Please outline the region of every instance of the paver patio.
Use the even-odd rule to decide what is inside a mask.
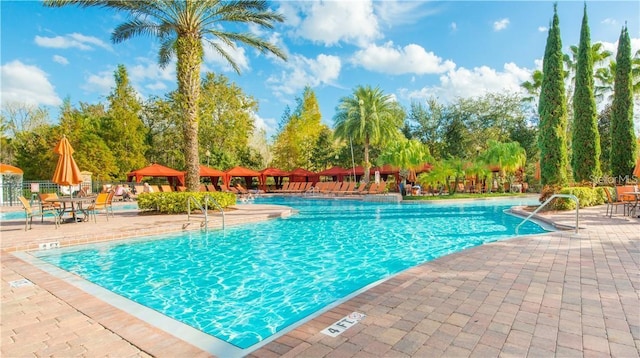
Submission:
[[[581,357],[640,357],[640,219],[620,216],[604,217],[604,206],[581,210],[580,233],[558,232],[491,243],[432,261],[405,271],[306,322],[251,353],[255,357],[297,356],[306,357],[438,357],[556,356]],[[37,223],[29,233],[19,235],[2,222],[2,337],[0,354],[5,357],[44,356],[206,356],[210,354],[103,302],[68,283],[54,277],[12,255],[9,251],[25,246],[23,241],[39,243],[57,230]],[[181,230],[186,218],[175,220],[163,216],[139,218],[119,214],[114,219],[96,224],[67,224],[57,232],[59,241],[74,244],[76,240],[61,233],[67,228],[81,231],[73,234],[82,242],[119,239],[104,233],[114,228],[143,235],[148,230]],[[367,317],[334,339],[319,332],[353,311],[365,313]],[[283,213],[263,206],[254,218],[248,211],[240,211],[236,220],[263,219]],[[554,221],[572,225],[572,212],[549,215]],[[30,280],[34,286],[10,287],[9,282],[23,278]]]

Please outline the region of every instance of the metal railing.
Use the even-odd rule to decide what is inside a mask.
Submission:
[[[225,229],[225,217],[224,210],[214,197],[208,194],[205,194],[202,199],[203,200],[203,204],[199,202],[197,198],[193,195],[187,196],[187,211],[188,221],[190,221],[191,213],[191,203],[193,202],[196,206],[204,215],[204,221],[201,226],[206,230],[208,229],[208,207],[209,201],[221,212],[222,216],[222,226],[223,232]]]
[[[518,235],[518,230],[524,223],[528,221],[537,213],[555,198],[569,198],[574,200],[576,204],[575,230],[576,235],[579,230],[579,199],[575,195],[569,194],[554,194],[537,208],[526,218],[520,223],[516,226],[515,230],[515,234]]]

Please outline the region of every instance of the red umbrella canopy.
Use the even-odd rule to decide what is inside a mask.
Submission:
[[[57,184],[67,186],[81,183],[83,179],[79,169],[72,155],[74,151],[67,138],[64,135],[61,140],[54,148],[54,152],[58,154],[59,158],[53,176],[52,181]]]
[[[244,177],[246,182],[247,186],[251,183],[249,178],[256,177],[260,178],[261,174],[257,171],[239,166],[237,166],[225,171],[225,177],[223,178],[225,185],[229,185],[232,177]]]
[[[144,176],[158,177],[166,177],[171,183],[175,178],[179,183],[180,185],[184,185],[184,181],[185,173],[156,163],[149,166],[128,173],[128,181],[130,181],[135,177],[136,182],[140,182]]]
[[[202,165],[200,165],[199,174],[202,178],[202,176],[207,177],[205,176],[214,177],[223,177],[227,174],[225,172],[217,169],[212,168]]]
[[[309,181],[316,182],[318,179],[318,174],[303,168],[297,168],[288,173],[289,174],[290,181]]]
[[[23,172],[21,169],[11,165],[0,163],[0,174],[23,174]]]

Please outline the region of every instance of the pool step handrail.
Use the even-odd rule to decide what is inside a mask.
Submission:
[[[575,230],[575,233],[578,234],[579,228],[579,199],[575,195],[571,194],[554,194],[543,203],[526,218],[520,223],[516,226],[515,230],[515,234],[518,235],[518,231],[521,225],[528,221],[537,213],[555,198],[569,198],[574,200],[576,204]]]
[[[225,215],[223,209],[216,199],[209,194],[205,194],[202,198],[203,204],[199,202],[197,198],[193,195],[187,196],[187,209],[188,221],[190,221],[191,213],[191,203],[193,202],[197,209],[201,210],[204,215],[204,221],[201,226],[202,227],[208,230],[208,207],[210,202],[221,212],[222,216],[222,226],[223,232],[225,229]]]

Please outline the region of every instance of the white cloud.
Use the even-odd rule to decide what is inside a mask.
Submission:
[[[530,79],[531,74],[531,70],[519,67],[513,63],[506,63],[501,72],[486,66],[469,69],[461,67],[455,70],[451,70],[440,77],[440,84],[435,86],[425,87],[417,91],[400,90],[403,96],[413,99],[425,99],[431,97],[436,97],[448,103],[458,97],[477,97],[492,92],[518,92],[522,90],[520,84],[525,81]]]
[[[618,24],[617,20],[609,18],[606,18],[600,22],[603,24],[608,25],[617,26]]]
[[[388,0],[384,1],[374,1],[374,10],[380,21],[390,26],[404,24],[411,24],[415,23],[426,16],[437,14],[440,10],[432,8],[426,8],[425,4],[431,5],[426,2],[416,1],[397,1]]]
[[[408,73],[417,74],[424,74],[441,73],[455,68],[456,64],[449,60],[444,61],[432,52],[428,52],[421,46],[414,44],[407,45],[402,48],[394,47],[392,42],[390,41],[381,46],[373,44],[362,50],[357,51],[354,55],[351,61],[356,64],[361,66],[368,70],[388,74],[404,74]]]
[[[450,25],[451,30],[455,32],[456,30],[457,32],[457,26],[456,22],[452,22]]]
[[[300,55],[295,55],[288,59],[290,60],[283,64],[284,69],[281,73],[270,76],[267,80],[267,84],[274,90],[276,95],[280,97],[284,95],[293,95],[297,93],[307,85],[313,87],[321,85],[332,85],[339,76],[341,68],[341,62],[338,57],[321,54],[314,59],[307,58]]]
[[[155,82],[150,84],[148,84],[144,87],[153,91],[158,91],[167,89],[168,87],[165,83],[158,81]]]
[[[53,61],[62,65],[68,65],[69,63],[69,61],[65,57],[58,55],[54,55],[52,59],[53,59]]]
[[[77,33],[73,33],[62,36],[49,37],[35,36],[35,42],[38,46],[50,48],[60,48],[64,49],[69,48],[77,48],[81,50],[93,50],[95,45],[110,51],[112,50],[111,46],[96,37],[87,36]]]
[[[87,77],[85,79],[86,82],[80,87],[89,92],[93,92],[101,94],[108,94],[115,86],[115,80],[114,76],[113,71],[103,71],[96,74],[91,74]]]
[[[229,46],[218,40],[210,40],[225,51],[237,65],[242,73],[250,68],[249,61],[244,48],[239,46],[233,47]],[[212,46],[205,41],[204,46],[204,60],[206,64],[213,64],[221,67],[224,71],[229,72],[234,71],[234,70],[226,59],[221,56]]]
[[[374,13],[372,1],[368,0],[354,0],[352,1],[335,1],[299,2],[283,3],[281,11],[289,16],[293,13],[292,18],[287,20],[287,24],[293,27],[293,34],[306,39],[329,46],[335,45],[341,42],[363,46],[383,36],[379,30],[378,20]]]
[[[538,29],[539,32],[546,32],[548,31],[548,27],[544,26],[539,26]]]
[[[493,25],[494,32],[495,31],[500,31],[506,29],[510,22],[508,18],[504,18],[494,22]]]
[[[34,105],[50,105],[55,106],[60,105],[62,101],[55,92],[54,86],[49,82],[47,74],[38,67],[24,64],[17,60],[8,63],[0,67],[1,79],[1,95],[2,103],[14,102],[23,103]]]
[[[175,72],[175,67],[174,62],[170,63],[165,67],[161,68],[158,63],[146,58],[137,58],[138,64],[131,66],[127,66],[127,68],[131,81],[135,83],[141,83],[145,81],[170,81],[175,82],[176,77]]]

